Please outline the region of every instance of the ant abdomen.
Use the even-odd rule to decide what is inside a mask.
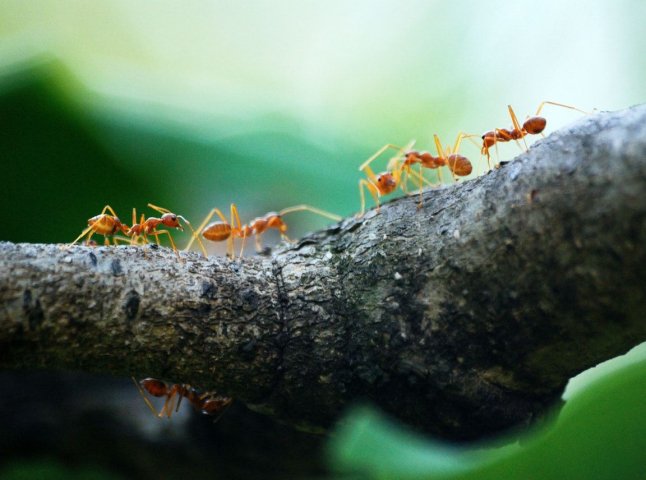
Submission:
[[[165,382],[152,378],[146,378],[139,382],[142,387],[151,395],[155,397],[161,397],[167,395],[168,391],[168,388]]]
[[[449,169],[457,176],[465,176],[469,175],[472,171],[472,165],[468,158],[462,155],[458,154],[452,154],[447,157]]]
[[[527,119],[523,124],[523,128],[527,133],[532,134],[539,134],[545,129],[546,125],[546,118],[538,116],[534,116]]]
[[[216,221],[206,226],[202,232],[202,236],[208,240],[213,241],[222,241],[226,240],[231,236],[232,230],[232,226],[228,223],[220,221]]]

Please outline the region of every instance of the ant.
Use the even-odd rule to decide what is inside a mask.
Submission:
[[[105,245],[111,245],[108,237],[112,237],[116,246],[118,237],[113,237],[116,233],[121,232],[127,235],[129,229],[127,225],[123,224],[119,219],[115,212],[110,205],[106,205],[100,214],[88,219],[88,227],[84,229],[81,233],[70,245],[71,246],[75,244],[85,236],[87,235],[86,244],[90,245],[92,241],[91,239],[94,234],[97,233],[104,236],[105,241]],[[106,211],[110,211],[109,215]]]
[[[233,399],[229,397],[219,395],[215,392],[210,392],[200,393],[194,388],[187,384],[168,384],[160,380],[152,378],[147,378],[137,382],[133,376],[132,379],[139,391],[146,404],[154,415],[160,418],[166,417],[170,419],[173,413],[178,411],[183,397],[186,398],[193,406],[197,410],[206,415],[215,415],[221,412],[232,403]],[[165,404],[158,413],[155,408],[145,394],[144,390],[154,397],[166,397]]]
[[[369,178],[359,180],[359,186],[361,198],[361,210],[360,217],[365,211],[365,198],[364,187],[368,190],[377,204],[377,210],[379,210],[379,196],[392,193],[399,185],[407,195],[406,181],[402,181],[402,171],[410,177],[412,175],[418,177],[420,201],[418,207],[422,206],[422,190],[425,180],[422,173],[422,168],[438,169],[438,180],[442,184],[441,167],[447,166],[454,178],[458,176],[468,176],[472,171],[472,166],[468,158],[457,153],[462,140],[474,136],[470,134],[460,133],[452,149],[448,148],[445,153],[437,135],[434,135],[436,149],[438,153],[437,158],[427,151],[410,150],[414,142],[403,148],[390,144],[385,145],[359,167],[359,171],[364,171]],[[376,176],[368,165],[389,148],[397,149],[399,154],[390,160],[386,171]],[[419,164],[419,173],[412,172],[411,167],[415,164]]]
[[[528,117],[521,126],[510,104],[508,109],[513,125],[512,129],[496,129],[485,132],[481,137],[483,142],[481,149],[481,153],[486,155],[489,168],[491,168],[489,148],[495,144],[497,149],[497,142],[508,142],[512,140],[517,141],[522,139],[527,151],[528,147],[524,137],[530,135],[542,134],[547,122],[546,118],[539,115],[544,106],[548,104],[562,107],[578,111],[587,115],[588,113],[576,107],[550,101],[544,101],[540,103],[534,116]]]
[[[286,232],[288,228],[282,217],[287,214],[299,211],[309,211],[335,221],[341,221],[340,216],[303,204],[286,208],[278,212],[270,212],[261,217],[256,218],[246,225],[241,223],[236,204],[232,203],[230,207],[230,222],[218,208],[213,208],[198,228],[197,235],[201,234],[205,239],[216,242],[227,240],[227,257],[234,258],[234,248],[233,241],[235,237],[243,240],[239,256],[242,257],[246,238],[255,235],[256,252],[262,251],[261,240],[261,235],[269,229],[277,229],[284,240],[289,241]],[[217,215],[221,219],[207,225],[213,215]],[[196,236],[194,236],[184,250],[189,250]]]
[[[141,219],[139,223],[133,223],[132,227],[127,231],[126,235],[131,237],[131,244],[138,237],[142,237],[144,242],[147,243],[147,235],[154,235],[159,245],[159,234],[167,234],[173,250],[179,258],[179,254],[171,234],[169,230],[156,230],[161,225],[171,228],[175,228],[181,231],[184,231],[179,221],[180,219],[190,228],[193,238],[196,238],[196,234],[189,221],[182,216],[174,213],[166,209],[149,203],[148,207],[162,214],[161,218],[153,217],[145,218],[142,213]],[[198,242],[205,257],[207,256],[204,246],[198,237]],[[133,208],[133,220],[136,220],[136,210]]]
[[[401,147],[391,144],[387,144],[382,147],[363,163],[359,166],[359,170],[366,174],[367,179],[359,179],[359,188],[361,200],[361,211],[359,216],[363,216],[365,212],[365,193],[364,189],[370,193],[376,204],[377,212],[380,208],[380,197],[391,193],[400,187],[405,194],[409,194],[406,185],[409,176],[416,176],[419,182],[420,190],[420,196],[423,183],[425,180],[421,174],[421,168],[423,164],[421,160],[421,154],[426,155],[427,152],[418,152],[410,150],[415,142],[411,141],[406,147]],[[389,160],[386,170],[376,175],[369,165],[381,155],[389,148],[397,150],[398,154]],[[412,172],[411,167],[415,163],[420,163],[420,173]],[[402,181],[402,172],[407,175],[406,180]]]

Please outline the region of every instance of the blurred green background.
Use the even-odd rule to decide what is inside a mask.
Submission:
[[[145,206],[150,202],[170,208],[197,223],[214,205],[226,211],[230,202],[238,203],[243,222],[271,210],[305,202],[346,216],[359,211],[358,165],[385,143],[403,144],[415,138],[419,148],[431,148],[434,132],[449,144],[460,131],[475,133],[510,125],[506,105],[511,103],[520,117],[533,113],[542,99],[563,102],[588,110],[618,110],[646,100],[646,2],[635,0],[608,2],[572,1],[465,2],[401,1],[253,2],[197,1],[0,1],[0,205],[0,240],[35,242],[71,242],[85,226],[87,219],[109,204],[129,223],[132,206],[153,215]],[[575,111],[546,107],[547,133],[581,117]],[[303,214],[290,219],[292,237],[324,226],[328,221]],[[519,151],[514,144],[500,146],[501,158],[511,158]],[[462,152],[479,162],[479,150],[466,142]],[[583,390],[587,379],[572,382]],[[476,174],[485,167],[478,162]]]
[[[2,178],[0,240],[39,242],[70,242],[105,204],[111,204],[126,222],[133,206],[143,210],[149,201],[170,208],[197,223],[214,205],[225,210],[236,201],[244,221],[271,210],[305,202],[346,216],[359,210],[357,166],[382,145],[416,139],[420,148],[431,148],[433,132],[450,144],[459,131],[478,133],[511,124],[505,107],[511,103],[521,117],[534,112],[541,100],[561,101],[585,109],[613,110],[641,102],[646,98],[646,37],[643,33],[646,5],[641,1],[597,2],[502,2],[358,1],[304,2],[144,1],[0,1],[0,147]],[[580,117],[578,112],[547,106],[548,132]],[[324,226],[328,221],[303,214],[291,218],[293,236]],[[466,142],[462,152],[479,162],[479,150]],[[501,147],[501,158],[509,158],[519,152],[514,144]]]

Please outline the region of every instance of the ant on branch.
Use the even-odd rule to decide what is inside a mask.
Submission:
[[[485,132],[481,137],[483,142],[482,144],[481,153],[486,155],[489,168],[491,168],[489,148],[495,145],[499,142],[508,142],[512,140],[517,141],[522,138],[526,151],[528,148],[524,136],[531,135],[542,134],[547,122],[546,118],[539,115],[544,106],[548,104],[562,107],[578,111],[587,115],[589,113],[575,107],[555,102],[547,101],[540,102],[540,104],[534,116],[528,117],[521,126],[510,104],[508,109],[513,125],[511,129],[496,129]]]
[[[112,237],[116,246],[118,237],[113,236],[119,232],[127,235],[129,227],[121,222],[115,212],[110,205],[106,205],[100,214],[88,219],[88,227],[84,229],[81,233],[70,245],[71,246],[75,244],[85,236],[87,235],[86,244],[90,244],[92,242],[91,238],[96,233],[105,237],[105,245],[110,245],[109,237]],[[110,211],[109,215],[106,211]]]
[[[286,232],[288,228],[282,217],[287,214],[302,211],[309,211],[335,221],[340,221],[341,217],[326,211],[304,204],[286,208],[278,212],[270,212],[261,217],[256,218],[246,225],[241,223],[236,204],[232,203],[230,207],[230,222],[218,208],[213,208],[197,229],[197,235],[201,234],[205,239],[215,242],[227,240],[227,256],[234,258],[234,248],[233,241],[235,237],[243,240],[239,256],[242,257],[246,239],[255,235],[256,252],[262,251],[261,238],[262,234],[270,229],[278,230],[282,239],[289,241]],[[217,215],[221,219],[207,225],[213,215]],[[191,248],[195,236],[186,247],[185,251]]]
[[[409,176],[416,176],[419,182],[420,194],[424,182],[430,185],[432,185],[421,176],[421,162],[416,161],[419,157],[418,152],[410,150],[416,141],[411,141],[407,146],[401,147],[391,144],[386,144],[378,150],[359,167],[359,171],[366,173],[367,179],[359,179],[359,187],[361,202],[361,210],[359,216],[362,216],[365,212],[365,193],[364,189],[368,191],[374,200],[378,212],[380,207],[380,197],[392,193],[399,187],[408,195],[407,183]],[[385,171],[375,174],[369,165],[380,156],[388,149],[394,149],[398,151],[397,155],[391,158],[388,163]],[[411,165],[415,163],[420,163],[420,173],[412,172]],[[402,174],[407,176],[402,180]]]
[[[133,208],[133,226],[127,231],[126,235],[132,238],[131,243],[138,237],[142,237],[147,244],[147,235],[154,235],[158,245],[159,243],[159,234],[167,234],[173,250],[179,258],[179,254],[171,234],[169,230],[157,230],[160,225],[170,228],[174,228],[182,231],[183,228],[178,220],[181,220],[188,226],[192,233],[192,237],[196,239],[196,233],[193,229],[189,221],[182,216],[173,213],[167,209],[149,203],[148,207],[162,214],[161,218],[153,217],[144,218],[143,213],[139,223],[134,223],[136,216],[136,212]],[[207,256],[204,246],[199,238],[197,238],[201,249],[205,257]]]
[[[187,384],[168,384],[160,380],[152,378],[147,378],[137,382],[133,376],[132,379],[139,391],[146,404],[153,414],[159,418],[165,417],[170,418],[174,412],[178,411],[183,398],[186,398],[196,410],[206,415],[216,415],[224,411],[232,402],[232,398],[220,395],[215,392],[208,392],[200,393],[194,388]],[[155,397],[166,397],[164,405],[160,411],[158,412],[147,397],[145,391]]]
[[[361,211],[360,216],[365,213],[365,198],[364,187],[371,194],[379,210],[379,197],[391,193],[399,186],[405,194],[409,194],[406,185],[409,176],[415,176],[418,180],[420,200],[418,206],[422,206],[422,191],[424,182],[434,187],[423,176],[422,168],[437,169],[439,183],[442,183],[441,167],[447,166],[454,179],[458,176],[468,176],[472,171],[472,165],[468,158],[458,153],[459,147],[463,139],[475,136],[471,134],[460,133],[452,149],[448,147],[445,152],[437,135],[433,135],[438,156],[433,156],[429,151],[420,151],[411,149],[414,142],[403,148],[390,144],[385,145],[381,148],[360,166],[359,170],[367,174],[368,179],[360,179],[359,184],[361,199]],[[390,148],[398,150],[398,155],[392,158],[388,163],[387,170],[376,176],[369,165],[385,151]],[[414,164],[419,164],[419,173],[413,172],[411,168]],[[402,180],[402,173],[407,174],[406,178]]]
[[[434,134],[434,139],[439,158],[443,164],[447,166],[451,172],[455,181],[457,177],[468,176],[473,170],[472,164],[468,158],[458,153],[459,148],[461,143],[464,138],[471,138],[473,134],[467,134],[460,132],[457,137],[453,148],[447,147],[446,152],[443,151],[441,143],[438,136]]]

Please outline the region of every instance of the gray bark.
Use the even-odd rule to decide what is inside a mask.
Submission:
[[[56,368],[160,378],[220,391],[254,408],[302,428],[323,432],[350,402],[365,398],[414,426],[450,439],[473,439],[528,421],[558,399],[569,377],[646,340],[646,261],[646,106],[623,111],[590,115],[540,141],[513,161],[471,181],[425,192],[423,208],[417,209],[417,197],[399,198],[360,218],[351,218],[275,252],[271,257],[232,261],[218,257],[205,259],[194,253],[183,254],[181,263],[167,248],[96,247],[0,243],[0,368]]]

